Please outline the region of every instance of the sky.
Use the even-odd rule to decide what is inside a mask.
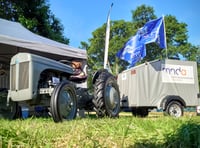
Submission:
[[[75,47],[79,47],[81,41],[88,42],[88,39],[92,38],[92,32],[106,23],[107,19],[108,12],[112,3],[114,4],[111,11],[110,18],[112,20],[119,20],[132,21],[132,11],[136,10],[137,7],[143,4],[153,7],[155,15],[160,18],[163,15],[171,15],[175,16],[177,20],[181,23],[187,23],[188,36],[189,36],[188,40],[191,44],[196,45],[200,45],[200,29],[199,25],[200,19],[200,0],[49,0],[50,8],[51,12],[59,19],[61,23],[64,27],[64,35],[71,40],[69,45]]]

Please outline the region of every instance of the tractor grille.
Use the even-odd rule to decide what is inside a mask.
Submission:
[[[21,62],[23,63],[19,63],[19,70],[16,69],[18,68],[16,64],[15,65],[11,65],[11,78],[12,76],[11,85],[11,90],[13,91],[17,90],[17,87],[18,89],[18,90],[27,89],[29,85],[29,62]],[[19,73],[18,76],[18,78],[16,78],[17,72]],[[18,88],[17,85],[17,83],[18,84]],[[18,80],[18,83],[17,82]]]
[[[27,89],[29,85],[29,62],[22,62],[24,63],[20,63],[19,68],[19,90],[23,89]]]
[[[11,90],[14,91],[16,90],[16,65],[11,65]]]

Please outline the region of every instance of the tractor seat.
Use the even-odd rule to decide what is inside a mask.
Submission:
[[[79,69],[75,69],[75,70],[74,74],[70,76],[69,80],[79,83],[78,82],[80,83],[86,80],[87,79],[87,75],[81,70]]]
[[[83,71],[81,62],[77,62],[73,61],[72,63],[73,71],[74,69],[74,74],[70,76],[69,80],[73,81],[77,83],[79,83],[84,82],[87,78],[87,76],[85,72]]]
[[[87,78],[87,76],[83,75],[73,75],[71,76],[70,76],[69,80],[74,82],[79,83],[84,82]]]

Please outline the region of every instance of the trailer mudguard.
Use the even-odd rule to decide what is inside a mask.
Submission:
[[[162,110],[166,110],[167,105],[172,101],[176,101],[180,103],[182,103],[180,104],[184,107],[186,107],[186,103],[185,103],[184,99],[179,96],[173,95],[169,95],[165,97],[164,97],[160,104],[159,108],[164,109]]]

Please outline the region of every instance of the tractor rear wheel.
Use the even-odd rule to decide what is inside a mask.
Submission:
[[[120,97],[119,88],[117,84],[116,78],[111,74],[106,71],[102,71],[104,72],[101,72],[95,81],[94,88],[94,96],[93,101],[92,99],[94,105],[94,109],[96,112],[98,117],[102,117],[106,116],[113,117],[117,117],[119,116],[120,108]]]
[[[74,85],[68,82],[62,82],[62,83],[57,85],[55,88],[51,97],[51,101],[50,104],[51,112],[53,119],[56,122],[61,122],[64,120],[71,120],[75,118],[76,117],[77,109],[77,99]]]

